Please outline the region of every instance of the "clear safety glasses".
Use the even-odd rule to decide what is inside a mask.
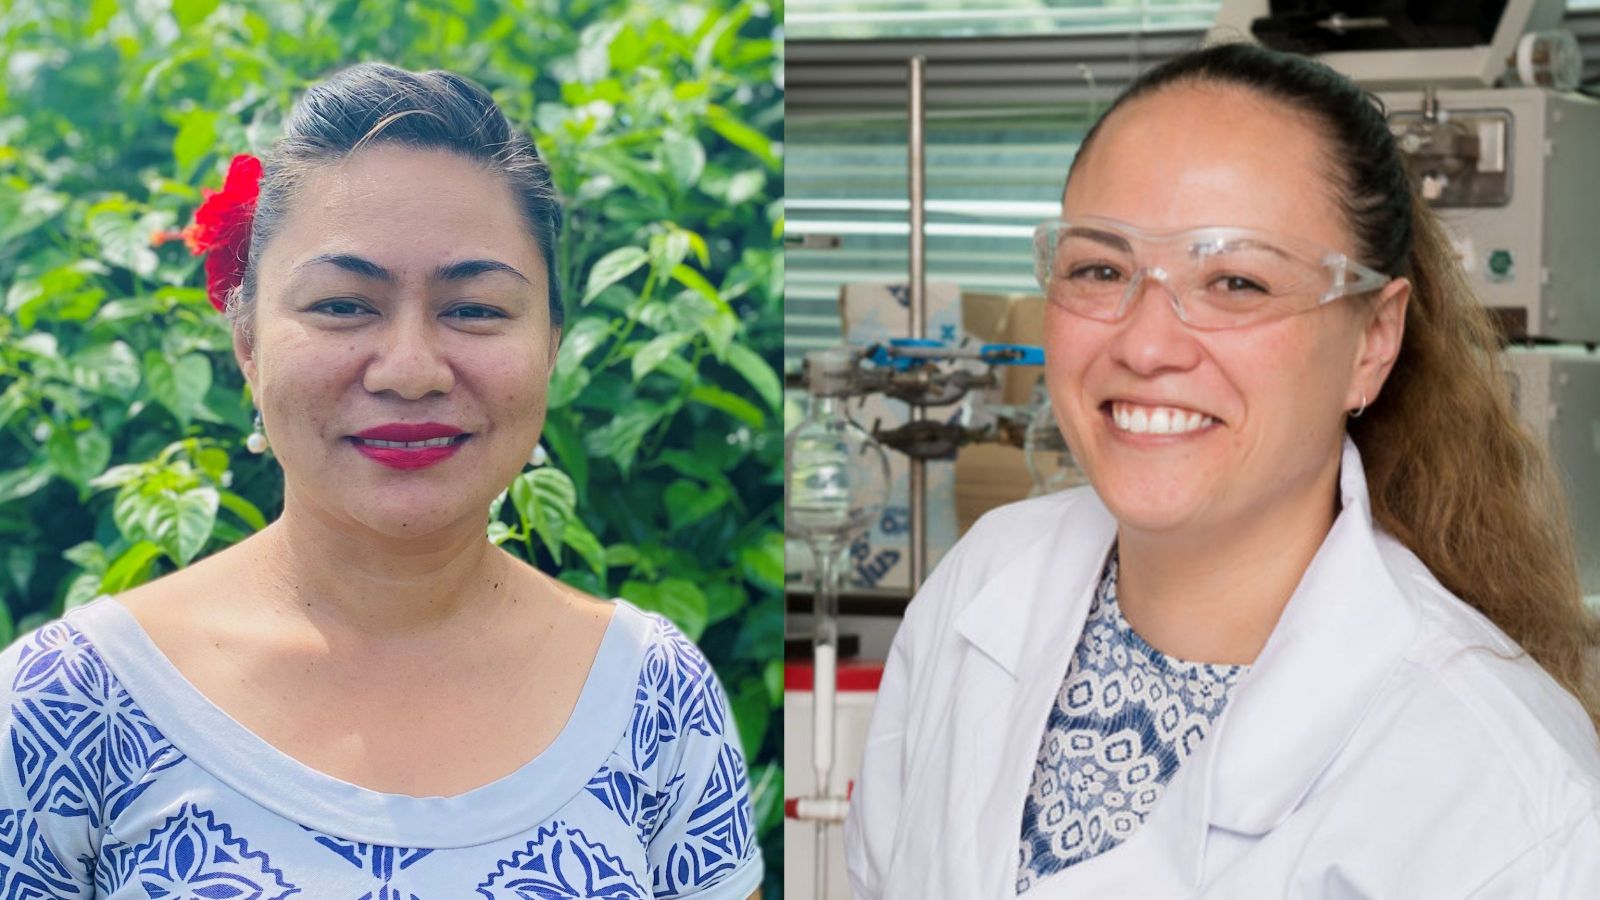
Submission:
[[[1339,298],[1379,289],[1392,279],[1354,261],[1343,254],[1285,236],[1243,228],[1204,227],[1175,232],[1148,232],[1113,219],[1087,217],[1039,224],[1034,233],[1035,274],[1048,299],[1068,311],[1097,321],[1116,322],[1126,316],[1147,283],[1154,282],[1167,289],[1173,309],[1181,320],[1195,329],[1220,330],[1256,325],[1308,311]]]

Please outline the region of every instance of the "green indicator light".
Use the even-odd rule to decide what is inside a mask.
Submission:
[[[1496,249],[1490,253],[1487,263],[1489,271],[1496,276],[1506,276],[1511,271],[1513,264],[1513,258],[1510,251],[1503,249]]]

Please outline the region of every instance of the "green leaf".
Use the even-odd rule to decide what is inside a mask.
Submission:
[[[171,496],[163,496],[156,501],[152,537],[167,555],[181,567],[187,566],[199,553],[211,537],[219,506],[219,493],[214,487],[200,487]]]
[[[632,361],[632,375],[635,383],[661,365],[666,359],[674,354],[692,339],[692,334],[678,332],[659,335],[644,344],[635,354]]]
[[[485,536],[494,546],[499,546],[515,535],[513,529],[503,522],[495,521],[488,523]]]
[[[576,499],[576,490],[570,478],[561,470],[546,466],[522,473],[512,483],[510,489],[511,500],[525,527],[537,534],[552,557],[559,561],[569,519],[573,518]]]
[[[180,27],[187,30],[201,23],[215,11],[220,5],[220,0],[173,0],[172,11]]]
[[[600,258],[590,270],[587,286],[582,302],[586,304],[607,287],[625,278],[644,265],[648,260],[648,254],[644,249],[632,246],[625,246],[611,251]]]
[[[88,230],[99,245],[101,258],[107,262],[130,270],[145,278],[152,277],[160,260],[150,246],[151,235],[161,227],[156,220],[146,217],[134,218],[126,201],[114,201],[101,202],[89,210],[86,222]]]
[[[94,572],[79,572],[71,581],[63,599],[63,610],[67,611],[86,604],[101,594],[102,575]]]
[[[91,479],[100,474],[109,462],[111,451],[111,440],[102,432],[91,425],[84,429],[60,425],[54,429],[45,445],[51,464],[57,473],[80,488],[87,488]]]
[[[112,487],[120,487],[130,481],[143,477],[148,467],[144,464],[122,464],[108,469],[90,481],[89,486],[96,489],[104,489]]]
[[[691,401],[725,412],[744,422],[754,429],[764,429],[766,422],[765,417],[761,410],[742,397],[709,384],[701,384],[693,388],[690,393]]]
[[[178,177],[187,179],[194,171],[197,164],[208,154],[214,151],[217,145],[217,127],[220,116],[214,110],[196,109],[184,116],[173,143],[173,150]]]
[[[727,180],[723,198],[729,206],[739,206],[759,196],[766,185],[766,176],[760,169],[746,169],[732,174]]]
[[[574,515],[567,521],[564,539],[566,546],[570,547],[587,562],[599,577],[604,578],[606,567],[606,553],[599,540],[580,518]]]
[[[177,418],[181,427],[186,429],[198,411],[212,382],[212,371],[209,359],[201,354],[189,354],[170,364],[160,352],[152,350],[145,354],[144,361],[146,382],[153,397]]]
[[[256,505],[239,495],[227,490],[218,491],[220,505],[234,514],[254,531],[259,531],[265,528],[267,523],[264,516]]]
[[[128,344],[118,339],[107,343],[93,345],[71,357],[73,383],[87,391],[103,394],[125,400],[137,390],[140,378],[140,364],[137,356]]]
[[[34,550],[30,546],[14,545],[7,549],[4,560],[4,568],[18,596],[28,596],[37,561]]]
[[[611,323],[604,317],[585,317],[571,324],[563,336],[557,359],[557,368],[564,366],[576,368],[586,357],[609,338],[613,330]]]
[[[765,533],[755,542],[741,548],[739,554],[740,566],[747,580],[772,591],[781,591],[783,587],[784,559],[784,542],[782,533],[775,530]]]
[[[631,544],[622,543],[607,546],[604,551],[604,562],[607,567],[627,567],[635,565],[641,558],[637,547]]]
[[[31,402],[26,389],[26,382],[22,380],[16,380],[0,396],[0,427],[4,426],[16,415],[29,407]]]
[[[554,367],[546,400],[548,409],[553,411],[568,407],[589,385],[591,381],[590,370],[579,366],[564,367],[558,364]]]
[[[229,460],[228,454],[223,450],[217,447],[205,447],[194,454],[196,464],[200,470],[213,480],[220,481],[228,468]]]
[[[780,379],[769,364],[757,353],[744,344],[734,344],[729,347],[726,363],[734,369],[753,387],[764,402],[774,411],[780,410],[782,398],[782,387]]]
[[[118,594],[147,580],[149,570],[162,552],[162,548],[153,542],[147,540],[136,543],[121,554],[110,566],[100,584],[100,590],[107,594]]]
[[[691,641],[698,640],[706,627],[708,619],[706,597],[696,584],[686,579],[678,578],[666,578],[657,583],[655,610],[665,615],[677,625]]]
[[[671,228],[665,232],[653,235],[650,242],[650,259],[659,271],[670,273],[682,263],[692,249],[692,243],[687,232],[677,228]]]
[[[703,486],[687,479],[677,479],[662,494],[672,529],[677,530],[700,521],[722,509],[729,502],[730,496],[721,484]]]
[[[703,146],[693,137],[677,131],[667,131],[662,136],[658,152],[665,168],[679,188],[686,191],[695,186],[705,168],[706,158]]]
[[[701,332],[705,334],[714,353],[719,361],[725,359],[738,332],[740,323],[736,315],[729,309],[724,309],[706,317],[700,325]]]
[[[763,679],[768,691],[769,697],[774,706],[781,704],[784,687],[784,665],[782,659],[770,659],[763,669]]]
[[[729,700],[731,714],[735,721],[747,759],[754,759],[759,751],[773,707],[765,685],[761,680],[742,682]]]
[[[610,458],[626,473],[631,467],[644,436],[659,420],[662,412],[659,408],[647,405],[637,405],[623,411],[598,428],[585,435],[584,443],[591,455]]]
[[[103,573],[108,564],[105,548],[96,541],[83,541],[64,551],[62,557],[89,572]]]
[[[755,155],[770,168],[776,170],[781,167],[781,162],[773,152],[772,143],[765,135],[734,117],[729,111],[720,106],[712,105],[707,108],[707,124],[730,143]]]
[[[693,290],[708,300],[717,308],[725,311],[729,309],[727,302],[702,274],[685,265],[679,264],[672,268],[671,275],[674,279]]]
[[[48,484],[55,474],[53,467],[47,460],[40,460],[16,469],[0,473],[0,505],[30,496]]]
[[[67,195],[40,187],[30,187],[0,178],[0,246],[5,246],[15,239],[29,234],[43,225],[63,210],[67,204]]]
[[[747,606],[748,598],[744,590],[730,581],[720,580],[709,583],[705,589],[708,605],[708,620],[712,625],[734,615]]]
[[[571,423],[569,412],[559,411],[547,416],[541,438],[553,459],[553,463],[569,474],[575,485],[580,498],[586,497],[587,492],[589,459],[578,436]]]

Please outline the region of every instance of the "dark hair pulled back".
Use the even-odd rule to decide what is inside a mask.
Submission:
[[[547,166],[530,137],[514,129],[488,92],[473,81],[449,71],[413,72],[386,64],[369,62],[353,65],[307,88],[285,122],[283,136],[264,154],[260,193],[252,220],[249,256],[242,284],[229,295],[226,314],[252,344],[260,256],[281,228],[307,177],[322,167],[346,159],[368,145],[393,144],[416,149],[442,149],[472,161],[504,179],[543,258],[547,274],[550,323],[556,328],[564,323],[564,307],[555,256],[564,215]]]

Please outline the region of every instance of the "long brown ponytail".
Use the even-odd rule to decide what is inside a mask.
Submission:
[[[1361,451],[1376,520],[1422,559],[1443,585],[1490,618],[1583,703],[1600,731],[1600,708],[1588,662],[1597,630],[1581,599],[1564,496],[1546,452],[1516,417],[1494,326],[1461,271],[1442,225],[1428,205],[1414,197],[1410,275],[1413,285],[1402,350],[1378,402],[1349,428]]]

